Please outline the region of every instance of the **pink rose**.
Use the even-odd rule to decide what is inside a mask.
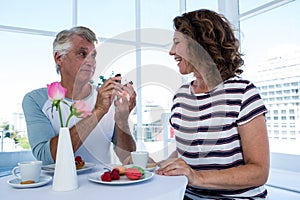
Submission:
[[[59,82],[54,82],[49,85],[50,84],[47,84],[48,94],[49,99],[53,102],[63,100],[65,98],[66,92],[67,91],[66,88],[62,87],[61,83]]]
[[[59,82],[54,82],[52,83],[47,85],[48,94],[48,98],[53,102],[52,105],[52,113],[55,106],[59,114],[60,123],[61,127],[64,127],[62,116],[62,113],[60,105],[61,102],[67,104],[64,100],[67,90],[66,88],[62,87],[61,83]],[[89,106],[85,101],[79,100],[71,105],[70,107],[70,111],[71,111],[67,119],[65,127],[68,127],[69,122],[72,116],[74,115],[80,118],[84,118],[92,114],[91,110]]]
[[[74,102],[71,107],[71,112],[76,116],[80,118],[84,118],[91,115],[92,113],[90,107],[85,101],[81,100]]]

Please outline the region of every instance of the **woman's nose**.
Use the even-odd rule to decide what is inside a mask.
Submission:
[[[175,50],[174,45],[172,45],[171,49],[169,51],[169,55],[171,56],[175,55],[175,51],[174,48]]]

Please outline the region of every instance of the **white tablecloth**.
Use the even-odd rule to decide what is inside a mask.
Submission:
[[[64,200],[68,199],[73,200],[92,200],[90,199],[116,200],[182,200],[184,195],[185,188],[187,184],[187,178],[183,176],[162,176],[155,174],[154,177],[149,180],[143,182],[127,185],[106,185],[89,181],[87,177],[89,173],[93,173],[100,170],[99,167],[78,175],[79,188],[75,190],[64,192],[52,191],[52,181],[43,186],[35,188],[29,188],[17,189],[10,186],[7,181],[15,177],[11,175],[0,178],[0,197],[9,200],[59,200]],[[50,174],[42,174],[45,175],[52,175]]]

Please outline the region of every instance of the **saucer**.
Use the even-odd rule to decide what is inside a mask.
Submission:
[[[157,171],[155,170],[159,167],[156,165],[152,167],[148,167],[148,166],[144,169],[151,172]]]
[[[152,172],[157,171],[155,170],[159,167],[157,165],[153,166],[149,166],[149,163],[146,168],[142,168],[147,171]],[[128,164],[130,165],[125,165],[125,167],[131,167],[136,165],[133,164]]]
[[[48,183],[52,180],[52,177],[50,176],[41,175],[40,178],[39,182],[34,183],[30,184],[21,184],[21,179],[17,178],[11,179],[7,181],[8,184],[15,188],[31,188],[38,187],[44,185]]]
[[[95,167],[96,165],[96,164],[88,162],[86,162],[84,166],[83,167],[83,168],[76,170],[78,174],[79,173],[80,173],[91,169]],[[48,173],[52,173],[53,174],[55,170],[55,164],[48,164],[50,165],[46,165],[42,166],[42,170]]]

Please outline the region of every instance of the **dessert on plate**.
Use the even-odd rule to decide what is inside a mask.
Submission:
[[[84,167],[85,163],[85,161],[80,157],[82,156],[76,156],[75,159],[76,170],[82,169]]]

